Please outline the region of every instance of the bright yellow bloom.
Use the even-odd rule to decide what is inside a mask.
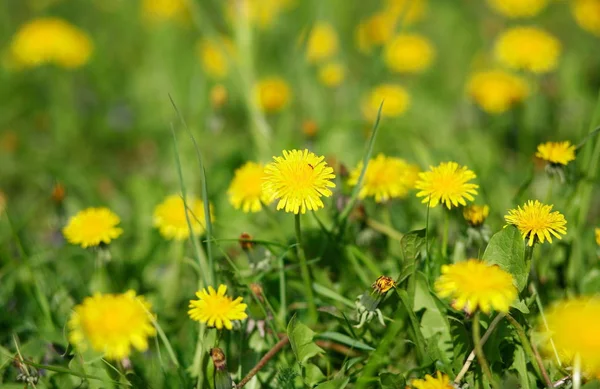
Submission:
[[[390,289],[395,288],[397,284],[396,283],[391,277],[385,276],[381,276],[377,278],[377,279],[372,285],[372,289],[379,294],[383,294],[390,290]]]
[[[527,18],[532,17],[538,14],[546,7],[548,0],[487,0],[488,4],[497,12],[510,18]]]
[[[493,309],[500,312],[508,312],[510,306],[517,297],[517,290],[514,284],[513,276],[496,265],[491,265],[476,259],[471,259],[450,265],[443,265],[441,269],[442,274],[436,281],[434,286],[437,294],[442,298],[451,297],[453,307],[458,310],[465,310],[468,314],[478,309],[487,314]]]
[[[229,73],[229,61],[228,56],[234,56],[234,47],[232,42],[228,39],[210,40],[204,39],[199,41],[196,46],[196,51],[201,61],[205,73],[213,78],[220,79],[224,78]]]
[[[230,331],[233,327],[233,321],[246,319],[247,315],[245,312],[247,305],[242,303],[243,298],[239,297],[234,300],[230,297],[225,295],[227,290],[227,285],[220,284],[217,291],[211,286],[208,287],[208,291],[204,289],[195,293],[199,300],[190,300],[188,315],[193,320],[205,323],[210,327],[216,327],[219,331],[224,327]]]
[[[392,15],[397,18],[399,26],[405,26],[410,25],[421,20],[425,14],[427,9],[427,0],[386,0],[384,7],[384,12]]]
[[[473,227],[477,227],[482,225],[488,216],[489,214],[489,206],[485,205],[467,205],[463,210],[463,216],[466,221]]]
[[[572,12],[577,23],[581,28],[595,35],[600,36],[600,0],[574,0],[572,3]]]
[[[69,341],[84,351],[88,346],[98,352],[103,352],[107,359],[120,360],[129,356],[132,347],[140,351],[145,351],[148,347],[148,337],[155,336],[156,332],[153,325],[150,310],[152,306],[141,296],[136,296],[135,292],[131,290],[123,294],[95,294],[94,296],[85,298],[82,304],[76,306],[68,324],[70,330]]]
[[[551,212],[553,205],[545,205],[536,200],[535,201],[529,200],[521,209],[520,205],[517,209],[511,209],[505,217],[506,222],[516,226],[521,233],[524,239],[529,238],[529,247],[538,241],[542,243],[547,239],[552,244],[552,235],[561,240],[560,234],[566,234],[566,226],[567,222],[562,214],[557,211]]]
[[[394,72],[401,73],[420,73],[428,69],[431,65],[435,56],[435,52],[432,44],[427,38],[419,34],[411,33],[404,33],[396,36],[387,43],[384,49],[384,60],[387,67]]]
[[[329,197],[333,194],[329,188],[335,187],[333,169],[326,164],[323,155],[319,157],[306,149],[302,151],[300,150],[283,151],[283,157],[279,156],[273,157],[274,161],[265,166],[265,179],[263,185],[263,189],[269,196],[270,201],[278,200],[277,210],[283,209],[294,214],[304,213],[308,210],[316,210],[324,207],[321,197]]]
[[[10,49],[11,59],[18,66],[26,68],[40,66],[46,64],[52,64],[69,69],[81,67],[89,61],[93,50],[93,45],[87,34],[75,26],[61,19],[51,17],[35,19],[21,26],[12,39]]]
[[[291,96],[290,88],[284,79],[280,77],[270,77],[261,80],[254,86],[254,96],[259,107],[264,111],[270,113],[274,113],[280,111],[289,103]]]
[[[465,166],[461,166],[454,162],[444,162],[435,167],[430,166],[430,171],[419,173],[419,179],[414,186],[422,191],[417,193],[417,197],[424,197],[421,203],[427,203],[431,208],[435,207],[440,203],[444,204],[449,209],[456,207],[460,204],[466,206],[466,200],[473,201],[477,191],[478,185],[468,182],[476,177],[475,173]]]
[[[554,70],[558,65],[558,61],[561,50],[561,44],[554,36],[541,29],[533,27],[513,27],[502,33],[495,43],[495,55],[500,62],[511,69],[524,70],[536,73],[544,73]]]
[[[150,22],[160,22],[174,20],[185,21],[188,17],[189,11],[185,0],[143,0],[141,12],[144,19]]]
[[[595,228],[595,237],[597,245],[599,245],[600,247],[600,228]]]
[[[120,222],[120,218],[109,209],[104,207],[98,208],[88,208],[79,212],[68,220],[67,226],[63,228],[63,235],[68,242],[85,248],[97,246],[101,244],[108,244],[114,239],[118,238],[124,231],[117,226]]]
[[[411,386],[416,389],[455,389],[450,380],[448,376],[438,371],[435,378],[427,374],[424,379],[413,379],[410,383]]]
[[[380,153],[377,157],[370,160],[365,174],[362,187],[359,193],[359,198],[363,198],[371,196],[375,198],[375,201],[381,203],[393,198],[405,198],[409,190],[414,188],[420,170],[418,166],[409,164],[404,159],[393,157],[387,157]],[[348,184],[352,186],[357,186],[358,182],[363,166],[362,160],[350,174]]]
[[[525,80],[520,77],[501,70],[491,70],[478,72],[472,75],[468,82],[467,90],[471,98],[485,111],[491,114],[497,114],[504,113],[518,103],[524,100],[529,95],[529,89]]]
[[[401,116],[408,108],[410,104],[410,96],[408,93],[402,86],[393,84],[382,84],[371,90],[362,103],[362,111],[365,118],[370,121],[374,121],[377,115],[380,106],[382,102],[384,103],[381,114],[382,117],[388,117],[392,118]]]
[[[554,356],[551,338],[562,363],[568,366],[573,366],[577,355],[581,359],[582,372],[589,377],[600,377],[600,333],[597,329],[600,321],[600,298],[595,297],[581,297],[570,300],[559,301],[546,312],[547,330],[544,324],[540,323],[540,332],[544,334],[545,341],[543,349],[547,355]]]
[[[261,202],[267,204],[270,198],[263,192],[262,187],[264,179],[264,165],[253,162],[247,162],[235,171],[234,176],[229,186],[227,193],[231,204],[237,209],[241,208],[243,212],[259,212],[262,207]]]
[[[180,195],[175,194],[169,196],[161,203],[155,207],[153,215],[153,225],[159,229],[159,233],[167,240],[185,240],[189,238],[190,233],[186,217],[184,201]],[[204,204],[202,200],[191,197],[187,201],[189,221],[192,227],[195,236],[202,235],[205,231],[205,217]],[[210,207],[210,216],[212,222],[214,219],[212,205]]]
[[[370,53],[373,47],[380,46],[384,44],[391,39],[396,29],[397,17],[390,13],[384,12],[380,12],[373,15],[366,20],[358,24],[356,28],[355,35],[356,44],[359,50],[364,53]]]
[[[337,62],[330,62],[320,67],[318,73],[319,81],[324,85],[330,87],[336,87],[340,85],[343,81],[345,76],[345,67],[341,63]]]
[[[313,27],[310,32],[306,45],[306,55],[309,62],[314,63],[329,59],[337,53],[339,46],[337,33],[331,24],[324,22],[318,22]]]
[[[566,141],[562,142],[549,142],[542,144],[538,145],[537,150],[535,156],[553,164],[557,164],[566,165],[571,161],[575,160],[575,153],[576,149],[575,145],[571,145],[570,141]]]

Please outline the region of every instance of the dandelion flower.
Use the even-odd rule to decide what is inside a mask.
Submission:
[[[132,347],[140,351],[145,351],[148,347],[148,337],[155,336],[156,332],[152,322],[150,310],[152,306],[141,296],[136,296],[135,292],[131,290],[123,294],[95,294],[94,296],[85,298],[82,304],[76,306],[68,324],[70,330],[69,341],[84,351],[89,346],[95,351],[104,353],[107,358],[115,360],[120,360],[130,355]]]
[[[521,208],[520,206],[516,209],[509,210],[508,214],[505,217],[506,222],[516,226],[521,233],[524,239],[529,238],[529,247],[538,241],[542,243],[546,240],[552,244],[552,235],[561,240],[561,235],[566,234],[566,226],[567,222],[562,214],[557,211],[551,212],[553,205],[546,205],[541,203],[537,200],[534,201],[530,200]]]
[[[423,19],[427,10],[427,0],[386,0],[383,11],[397,18],[399,25],[410,25]]]
[[[393,198],[405,198],[409,190],[413,189],[420,170],[417,166],[409,164],[401,158],[387,157],[380,153],[377,157],[370,160],[365,174],[362,187],[359,193],[359,198],[374,197],[375,201],[381,203]],[[352,186],[356,186],[363,168],[362,160],[358,165],[350,174],[348,183]]]
[[[600,377],[600,334],[597,329],[600,321],[600,297],[581,297],[569,300],[563,300],[556,303],[546,312],[547,327],[540,324],[540,331],[544,336],[543,350],[549,355],[554,355],[553,346],[554,346],[562,363],[568,366],[574,366],[576,357],[580,358],[582,370],[588,377]]]
[[[337,87],[343,82],[345,74],[345,68],[341,63],[337,62],[330,62],[320,67],[318,73],[318,77],[320,82],[324,85],[328,87]]]
[[[443,265],[441,269],[442,274],[436,281],[434,286],[437,294],[443,298],[452,297],[452,306],[456,309],[471,313],[478,309],[487,314],[493,309],[500,312],[508,312],[510,306],[517,297],[517,290],[514,284],[513,276],[496,265],[491,265],[476,259],[471,259],[450,265]]]
[[[75,26],[59,18],[37,18],[21,26],[13,38],[10,47],[11,58],[17,65],[26,68],[40,66],[46,64],[53,64],[68,69],[78,68],[86,64],[90,59],[93,49],[92,43],[87,34]]]
[[[373,15],[366,20],[358,24],[356,28],[355,35],[356,44],[360,52],[367,54],[370,53],[373,47],[380,46],[384,44],[391,39],[396,28],[397,17],[390,13],[386,12],[380,12]]]
[[[375,120],[381,103],[384,102],[381,114],[384,117],[394,118],[402,115],[408,108],[410,104],[410,96],[408,93],[402,86],[393,84],[382,84],[371,90],[362,103],[362,111],[365,118],[370,121]]]
[[[416,389],[455,389],[450,380],[448,376],[438,371],[435,378],[427,374],[424,379],[413,379],[410,383],[411,386]]]
[[[595,237],[597,245],[599,245],[600,247],[600,228],[595,228]]]
[[[501,70],[491,70],[478,72],[472,75],[468,82],[467,91],[471,98],[486,112],[492,114],[500,114],[506,112],[516,104],[523,101],[529,95],[529,89],[525,80],[520,77]]]
[[[98,208],[88,208],[79,212],[74,216],[70,218],[67,224],[63,229],[63,235],[68,242],[75,245],[79,245],[84,248],[93,247],[102,244],[108,244],[114,239],[118,238],[124,231],[117,226],[120,222],[120,218],[109,209],[104,207]]]
[[[463,216],[470,226],[474,227],[478,227],[482,225],[488,216],[489,214],[489,206],[485,205],[468,205],[463,210]]]
[[[253,162],[247,162],[235,171],[234,176],[229,186],[227,193],[231,204],[237,209],[241,208],[243,212],[259,212],[262,207],[261,202],[267,204],[270,198],[263,192],[262,187],[264,175],[264,165]]]
[[[254,96],[259,107],[264,111],[270,113],[280,112],[288,103],[290,99],[291,92],[289,87],[285,80],[279,77],[271,77],[259,81],[254,88]]]
[[[391,289],[396,287],[396,283],[391,277],[385,276],[381,276],[377,278],[377,279],[372,285],[372,289],[377,293],[381,295],[386,293],[387,292]]]
[[[419,178],[415,185],[416,188],[422,190],[417,193],[417,197],[424,197],[422,203],[429,204],[430,207],[435,207],[440,203],[444,204],[448,209],[461,205],[466,206],[466,200],[473,201],[477,191],[478,185],[468,182],[477,177],[476,174],[465,166],[461,166],[454,162],[444,162],[435,167],[430,166],[430,171],[419,173]]]
[[[229,64],[228,55],[233,57],[234,51],[234,47],[232,42],[229,39],[211,40],[204,39],[199,41],[196,46],[196,51],[200,59],[205,73],[211,77],[217,79],[222,79],[229,73]]]
[[[538,145],[537,150],[535,156],[544,160],[552,164],[559,165],[567,165],[571,161],[575,160],[575,153],[576,147],[568,141],[562,142],[549,142]]]
[[[552,35],[541,29],[533,27],[513,27],[502,33],[496,42],[495,47],[495,55],[500,62],[511,69],[530,71],[534,73],[544,73],[554,70],[557,66],[561,48],[560,42]]]
[[[159,233],[167,240],[185,240],[189,238],[190,233],[185,211],[185,205],[183,200],[180,195],[175,194],[169,196],[161,203],[155,207],[153,215],[153,225],[159,229]],[[205,231],[205,217],[204,204],[202,200],[191,197],[187,201],[189,221],[196,236],[202,235]],[[214,219],[213,211],[211,205],[210,210],[210,216],[212,222]]]
[[[329,197],[333,194],[329,188],[335,187],[333,169],[326,164],[323,155],[319,157],[306,149],[302,151],[300,150],[283,151],[283,156],[273,157],[274,161],[265,166],[265,177],[263,185],[263,189],[269,196],[270,201],[278,200],[277,210],[283,209],[294,214],[304,213],[308,210],[315,210],[325,207],[320,197]]]
[[[239,297],[234,300],[230,297],[226,296],[227,285],[220,284],[216,292],[212,286],[208,286],[208,292],[205,288],[195,294],[199,300],[190,300],[188,315],[193,320],[205,323],[210,327],[216,327],[219,331],[224,327],[230,331],[233,327],[233,321],[246,319],[247,315],[245,312],[247,305],[242,303],[243,298]]]
[[[581,28],[595,35],[600,36],[600,0],[574,0],[572,3],[572,12],[577,23]]]
[[[306,45],[306,55],[309,62],[314,63],[329,59],[337,53],[339,46],[337,33],[331,24],[324,22],[317,22],[311,30]]]
[[[527,18],[532,17],[538,14],[546,7],[548,0],[487,0],[488,4],[497,12],[510,18]]]
[[[187,7],[186,0],[143,0],[141,12],[144,19],[150,22],[160,22],[174,20],[182,21],[187,19],[189,11]]]
[[[435,56],[435,51],[430,41],[425,37],[421,35],[412,33],[405,33],[396,36],[387,43],[384,49],[384,60],[387,67],[394,72],[399,73],[420,73],[428,69],[431,65]]]

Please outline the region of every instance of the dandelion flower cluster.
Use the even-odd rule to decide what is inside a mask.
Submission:
[[[63,235],[68,242],[75,245],[79,245],[84,248],[99,246],[101,244],[108,244],[113,240],[119,237],[123,232],[122,228],[117,227],[120,222],[120,218],[108,208],[102,207],[98,208],[88,208],[81,211],[69,219],[68,223],[63,229]]]
[[[431,166],[429,171],[419,173],[419,178],[414,186],[421,191],[417,193],[417,197],[424,197],[421,203],[426,203],[432,208],[441,203],[450,209],[459,205],[466,206],[466,200],[473,201],[477,191],[478,185],[468,182],[477,177],[476,174],[465,166],[461,166],[454,162],[444,162],[435,167]]]
[[[222,79],[229,73],[229,63],[228,56],[232,56],[234,53],[234,47],[232,42],[227,39],[214,40],[202,39],[196,44],[196,51],[200,59],[205,73],[211,77],[217,79]]]
[[[538,14],[546,7],[548,0],[487,0],[488,4],[497,12],[510,18],[527,18],[532,17]]]
[[[552,164],[561,165],[567,165],[571,161],[575,160],[575,155],[576,147],[568,141],[562,142],[549,142],[538,145],[537,150],[535,156],[544,160]]]
[[[474,227],[478,227],[482,225],[488,216],[489,214],[489,206],[485,205],[469,205],[463,208],[463,216],[470,226]]]
[[[233,205],[235,209],[242,209],[243,212],[259,212],[262,207],[262,203],[268,203],[269,198],[262,189],[264,174],[264,167],[261,163],[247,162],[235,171],[234,177],[229,186],[227,193],[229,197],[229,201]]]
[[[306,55],[309,62],[314,63],[329,59],[337,53],[339,46],[337,33],[331,24],[324,22],[317,22],[311,30],[306,45]]]
[[[254,87],[254,95],[259,108],[268,113],[275,113],[281,111],[289,103],[291,92],[289,86],[283,78],[279,77],[271,77],[260,80]]]
[[[185,240],[189,238],[190,233],[188,223],[186,216],[184,201],[180,195],[175,194],[169,196],[161,203],[155,207],[153,217],[153,225],[159,229],[159,233],[167,240]],[[189,221],[193,231],[196,236],[202,235],[205,231],[205,217],[204,204],[202,200],[191,197],[187,201]],[[213,210],[211,205],[210,210],[210,214],[211,221],[214,220]]]
[[[270,201],[278,200],[277,210],[283,209],[294,214],[304,213],[308,210],[315,210],[325,207],[320,197],[329,197],[333,194],[329,188],[335,187],[333,169],[327,165],[323,156],[318,156],[306,149],[300,150],[283,151],[283,156],[273,157],[274,161],[265,166],[265,176],[263,186],[263,190],[268,194]]]
[[[406,89],[399,85],[393,84],[382,84],[371,90],[362,102],[362,111],[365,118],[370,121],[375,120],[380,107],[381,103],[384,102],[381,113],[382,117],[394,118],[402,115],[408,108],[410,104],[410,96],[406,90]]]
[[[359,198],[374,197],[375,201],[381,203],[393,198],[405,198],[409,190],[413,188],[417,179],[420,170],[416,165],[412,165],[400,158],[390,157],[380,154],[375,158],[371,159],[368,164],[365,174],[362,187],[359,193]],[[348,184],[352,186],[356,186],[363,168],[362,160],[358,165],[350,174]]]
[[[578,25],[583,29],[595,35],[600,36],[600,0],[575,0],[571,2],[573,15]]]
[[[560,42],[552,35],[541,29],[533,27],[513,27],[502,33],[495,43],[495,55],[500,62],[511,69],[530,71],[534,73],[545,73],[554,70],[558,65],[558,61],[561,50]]]
[[[413,33],[405,33],[396,36],[387,43],[384,49],[384,61],[388,68],[394,72],[399,73],[420,73],[428,69],[431,65],[435,56],[435,52],[431,43],[428,39],[421,35]]]
[[[448,376],[438,371],[435,378],[431,375],[427,374],[424,379],[413,379],[409,384],[415,389],[455,389],[450,380]]]
[[[540,203],[538,200],[533,201],[529,200],[521,209],[520,205],[517,209],[511,209],[505,217],[506,222],[516,226],[521,233],[524,239],[529,239],[528,245],[531,246],[536,242],[542,243],[546,240],[552,244],[552,235],[561,240],[561,235],[566,234],[566,221],[563,215],[557,211],[551,212],[553,206]]]
[[[450,265],[443,265],[441,270],[442,274],[435,282],[435,289],[439,296],[443,298],[449,297],[453,300],[451,304],[456,309],[471,313],[478,309],[487,314],[492,309],[501,312],[508,312],[510,306],[517,297],[517,290],[514,284],[513,276],[496,265],[491,265],[476,259],[471,259]]]
[[[247,305],[242,303],[243,297],[238,297],[234,300],[230,297],[226,295],[227,285],[220,284],[216,292],[212,286],[197,292],[198,300],[190,300],[189,309],[188,313],[191,319],[202,323],[206,323],[209,327],[216,327],[219,331],[224,327],[230,331],[233,327],[233,321],[242,320],[248,318],[245,312]]]
[[[516,104],[524,100],[529,95],[529,89],[525,80],[520,77],[501,70],[491,70],[478,72],[472,75],[468,82],[467,90],[470,97],[486,112],[492,114],[500,114],[506,112]]]
[[[85,298],[82,304],[76,306],[68,324],[70,330],[69,341],[84,351],[89,345],[95,351],[104,353],[107,358],[115,360],[126,358],[130,355],[132,347],[140,351],[145,351],[148,347],[147,337],[155,336],[156,332],[151,320],[150,305],[142,296],[136,296],[135,292],[131,290],[123,294],[95,294],[94,296]]]
[[[341,63],[337,62],[329,62],[319,68],[318,73],[318,77],[320,82],[324,85],[328,87],[336,87],[340,85],[343,81],[345,76],[345,67]]]

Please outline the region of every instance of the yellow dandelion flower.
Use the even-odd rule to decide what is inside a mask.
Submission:
[[[489,214],[489,206],[485,205],[468,205],[463,210],[463,216],[470,226],[475,227],[481,226],[485,221]]]
[[[337,53],[339,46],[337,33],[331,24],[324,22],[317,22],[311,30],[306,45],[306,55],[309,62],[314,63],[329,59]]]
[[[205,288],[195,294],[199,300],[190,300],[188,315],[193,320],[205,323],[210,327],[216,327],[219,331],[224,327],[230,331],[233,327],[233,321],[242,320],[248,318],[245,312],[247,305],[242,303],[243,298],[239,297],[234,300],[230,297],[225,295],[227,290],[227,285],[220,284],[216,292],[212,286],[208,286],[208,292]]]
[[[597,245],[599,245],[600,247],[600,228],[595,228],[595,237]]]
[[[397,284],[396,283],[391,277],[385,276],[381,276],[377,278],[377,279],[372,285],[372,289],[379,294],[383,294],[390,290],[390,289],[395,288]]]
[[[364,53],[369,53],[373,47],[380,46],[390,40],[393,35],[396,28],[397,17],[390,13],[386,12],[380,12],[373,15],[366,20],[357,25],[355,33],[355,37],[357,48]]]
[[[186,217],[184,201],[180,195],[175,194],[169,196],[161,203],[155,207],[153,215],[153,225],[159,229],[159,233],[167,240],[184,240],[188,239],[190,234],[188,224]],[[202,235],[205,231],[205,217],[204,204],[202,200],[191,197],[187,201],[189,219],[195,236]],[[211,221],[214,221],[213,209],[211,204],[210,209],[210,215]]]
[[[477,176],[465,166],[461,166],[454,162],[444,162],[435,167],[430,166],[430,171],[419,173],[419,178],[415,185],[416,188],[422,190],[417,193],[417,197],[424,197],[422,203],[429,204],[430,207],[435,207],[440,203],[444,204],[448,209],[461,205],[466,206],[466,200],[473,201],[477,192],[478,184],[468,183]]]
[[[254,96],[259,107],[264,111],[270,113],[274,113],[282,110],[289,103],[291,96],[290,88],[284,79],[280,77],[271,77],[259,81],[254,88]]]
[[[537,150],[535,156],[544,160],[552,164],[567,165],[571,161],[575,160],[575,156],[576,146],[571,144],[568,140],[563,142],[549,142],[538,145]]]
[[[62,231],[65,238],[69,243],[85,248],[97,246],[101,244],[108,244],[114,239],[118,238],[124,231],[117,226],[120,222],[120,218],[109,209],[104,207],[98,208],[88,208],[79,212],[74,216],[70,218],[67,224]]]
[[[553,205],[546,205],[541,203],[537,200],[534,201],[530,200],[521,209],[520,205],[517,209],[510,210],[505,217],[506,222],[516,226],[521,233],[524,239],[529,238],[529,247],[538,241],[542,243],[547,239],[552,244],[552,235],[561,240],[561,235],[566,234],[566,226],[567,222],[562,214],[557,211],[551,212]]]
[[[270,198],[263,192],[262,187],[264,175],[264,165],[253,162],[247,162],[235,171],[234,176],[227,192],[231,204],[237,209],[241,208],[243,212],[259,212],[262,207],[261,202],[267,204]]]
[[[142,17],[149,22],[161,22],[175,20],[183,21],[187,19],[189,11],[187,7],[186,0],[143,0],[141,9]]]
[[[495,55],[500,62],[511,69],[524,70],[536,73],[544,73],[554,70],[558,65],[558,61],[561,50],[561,44],[554,36],[541,29],[533,27],[513,27],[502,33],[496,42],[495,47]]]
[[[152,306],[141,296],[136,296],[135,292],[131,290],[123,294],[95,294],[94,296],[85,298],[82,304],[76,306],[68,324],[70,330],[69,337],[70,342],[83,350],[89,347],[98,352],[102,352],[108,359],[120,360],[130,355],[132,347],[140,351],[145,351],[148,347],[148,337],[155,336],[156,332],[152,322],[150,310]]]
[[[384,49],[384,60],[387,67],[394,72],[399,73],[420,73],[428,69],[433,61],[435,56],[435,52],[432,44],[427,38],[419,34],[411,33],[404,33],[396,36],[387,43]]]
[[[443,298],[452,297],[452,306],[456,309],[471,313],[478,309],[487,314],[493,309],[500,312],[508,312],[510,306],[517,297],[517,290],[514,284],[513,276],[496,265],[491,265],[476,259],[471,259],[450,265],[443,265],[441,271],[442,275],[437,279],[434,286],[437,294]]]
[[[555,303],[546,313],[547,330],[545,325],[540,324],[540,330],[545,341],[542,348],[549,357],[554,355],[553,346],[554,346],[562,363],[568,366],[574,366],[576,356],[580,358],[582,370],[587,377],[600,377],[600,334],[597,330],[600,319],[600,298],[595,297],[581,297],[569,300],[563,300]]]
[[[393,198],[405,198],[408,194],[408,190],[413,189],[420,170],[417,165],[412,165],[400,158],[388,157],[382,154],[378,154],[377,156],[369,161],[365,174],[362,187],[359,193],[359,198],[374,197],[375,201],[381,203]],[[350,174],[348,184],[352,186],[357,186],[358,182],[363,166],[362,160],[358,165]]]
[[[265,166],[265,177],[262,189],[269,194],[270,201],[278,200],[277,210],[283,209],[294,214],[304,213],[308,210],[315,210],[325,207],[320,197],[329,197],[333,194],[329,188],[335,187],[333,169],[327,165],[323,156],[318,156],[306,150],[299,150],[283,151],[283,156],[273,157],[274,161]]]
[[[388,13],[397,18],[399,25],[410,25],[423,19],[427,10],[427,0],[386,0],[384,7],[384,12]]]
[[[21,26],[12,39],[10,50],[11,60],[19,67],[27,68],[40,66],[46,64],[52,64],[69,69],[81,67],[89,61],[93,50],[93,45],[87,34],[75,26],[59,18],[37,18]]]
[[[340,85],[343,81],[345,76],[345,67],[341,63],[337,62],[330,62],[320,67],[318,73],[318,77],[320,82],[324,85],[330,87],[336,87]]]
[[[468,95],[486,112],[492,114],[500,114],[505,112],[511,108],[516,104],[524,100],[529,94],[529,89],[525,80],[520,77],[501,70],[491,70],[478,72],[472,75],[469,80],[467,86]]]
[[[382,116],[391,118],[398,117],[405,113],[410,104],[410,96],[408,93],[402,86],[393,84],[384,84],[378,86],[371,90],[362,103],[362,111],[365,118],[370,121],[374,121],[377,115],[381,103],[384,102],[381,114]]]
[[[538,14],[546,7],[548,0],[486,0],[492,9],[505,16],[511,18],[527,18],[532,17]]]
[[[228,56],[234,56],[234,45],[229,39],[212,40],[202,39],[196,44],[196,52],[201,61],[205,73],[211,77],[218,79],[224,78],[229,73],[229,63]]]
[[[600,0],[575,0],[571,3],[572,7],[572,13],[578,25],[583,29],[595,35],[600,36]]]
[[[425,379],[413,379],[410,384],[413,388],[418,389],[455,389],[450,380],[448,376],[438,371],[435,378],[428,374],[425,377]]]

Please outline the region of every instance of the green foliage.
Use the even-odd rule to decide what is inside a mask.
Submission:
[[[315,334],[310,328],[298,321],[296,316],[293,316],[287,327],[287,332],[290,342],[291,347],[298,363],[303,365],[308,359],[325,352],[319,347],[312,341]]]
[[[483,255],[482,259],[486,262],[497,265],[504,270],[512,274],[515,280],[518,290],[522,291],[526,285],[528,280],[530,263],[526,263],[525,258],[525,252],[523,239],[517,228],[513,226],[508,226],[493,235]]]

